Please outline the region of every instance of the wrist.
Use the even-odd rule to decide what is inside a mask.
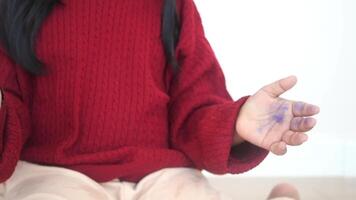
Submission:
[[[232,146],[238,145],[244,142],[245,140],[241,137],[239,135],[237,131],[235,129],[233,137],[233,141]]]

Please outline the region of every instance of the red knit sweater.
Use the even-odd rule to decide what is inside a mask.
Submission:
[[[211,47],[205,36],[200,16],[193,0],[178,0],[178,10],[181,21],[181,33],[176,51],[181,70],[177,79],[172,79],[173,71],[170,67],[165,67],[166,60],[160,37],[162,1],[127,0],[113,1],[91,0],[64,0],[65,6],[57,5],[44,22],[37,36],[36,47],[37,54],[49,71],[49,75],[39,77],[31,76],[10,58],[2,48],[0,52],[0,84],[4,99],[0,111],[0,182],[7,180],[11,175],[19,159],[41,164],[65,167],[83,173],[99,182],[108,181],[115,178],[127,181],[137,182],[147,174],[166,167],[193,167],[206,170],[216,174],[242,173],[258,165],[269,152],[246,142],[231,149],[238,112],[248,96],[233,100],[227,90],[223,73]]]

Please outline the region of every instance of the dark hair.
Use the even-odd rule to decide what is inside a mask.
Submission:
[[[26,70],[32,74],[36,75],[40,75],[44,74],[43,62],[36,57],[34,48],[36,35],[41,24],[56,4],[65,5],[59,0],[0,0],[0,42],[11,58]],[[175,48],[178,40],[180,28],[178,16],[176,8],[176,0],[164,0],[161,25],[161,38],[168,63],[172,65],[174,73],[178,71],[178,64],[174,56]]]

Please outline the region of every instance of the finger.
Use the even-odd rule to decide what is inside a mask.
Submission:
[[[311,117],[294,117],[291,121],[290,126],[290,130],[298,132],[305,132],[310,130],[314,127],[316,123],[316,119],[315,119]]]
[[[310,104],[305,103],[300,101],[295,101],[297,102],[293,102],[292,108],[292,112],[294,116],[298,117],[307,116],[311,116],[316,114],[319,113],[320,109],[318,106]]]
[[[297,80],[296,76],[289,76],[285,78],[284,78],[267,85],[260,89],[263,91],[273,98],[275,98],[282,94],[291,88],[296,84]]]
[[[288,131],[283,135],[282,139],[285,143],[289,145],[294,146],[300,145],[307,141],[308,137],[307,135],[301,132]]]
[[[282,141],[280,142],[276,142],[271,145],[270,150],[273,153],[277,155],[284,155],[287,151],[286,143]]]

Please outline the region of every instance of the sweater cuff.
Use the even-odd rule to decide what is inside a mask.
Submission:
[[[215,174],[223,174],[230,173],[234,174],[241,173],[245,172],[255,167],[264,160],[267,155],[268,155],[269,151],[259,147],[247,142],[242,143],[233,147],[233,138],[235,131],[235,127],[237,119],[238,114],[242,106],[246,101],[250,95],[239,98],[237,101],[230,102],[224,105],[220,111],[225,118],[222,118],[219,131],[212,141],[210,138],[211,143],[205,151],[211,158],[207,159],[205,165],[209,166],[206,170]]]
[[[4,133],[6,117],[6,107],[5,102],[2,101],[2,105],[0,107],[0,156],[3,151],[3,145]],[[0,157],[1,159],[1,155]]]
[[[247,172],[249,170],[259,165],[267,156],[269,152],[268,150],[262,148],[250,143],[246,141],[242,143],[231,148],[231,149],[228,161],[228,173],[235,174]]]

